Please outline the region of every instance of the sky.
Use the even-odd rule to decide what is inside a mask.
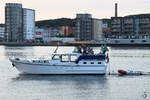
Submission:
[[[113,16],[114,16],[114,4],[117,3],[118,3],[118,16],[124,16],[128,15],[146,13],[150,13],[150,0],[1,0],[0,5],[0,23],[4,23],[5,21],[5,3],[22,3],[23,7],[23,8],[27,8],[34,9],[36,12],[36,16],[35,14],[36,20],[36,21],[39,20],[52,19],[65,17],[66,18],[75,18],[77,13],[88,13],[92,14],[92,17],[101,19],[102,18],[109,18]]]

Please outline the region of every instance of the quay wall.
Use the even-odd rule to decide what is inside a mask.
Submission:
[[[107,44],[109,46],[150,46],[150,39],[144,40],[146,39],[142,40],[144,39],[109,39],[107,40],[96,41],[92,41],[87,45],[96,46],[100,46],[104,44]],[[10,43],[0,42],[0,45],[11,46],[57,46],[57,44],[43,43],[12,43],[12,42]],[[59,44],[59,46],[74,46],[81,45],[79,44],[74,43],[70,44],[65,43],[67,44],[62,43],[64,44]]]

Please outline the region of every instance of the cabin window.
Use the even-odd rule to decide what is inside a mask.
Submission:
[[[91,64],[94,64],[94,62],[91,62]]]
[[[61,57],[61,61],[64,62],[68,62],[69,60],[69,56],[67,55],[62,55]]]
[[[83,64],[87,64],[87,62],[83,62]]]
[[[44,60],[44,63],[48,63],[48,60]]]
[[[101,62],[98,62],[98,64],[101,64]]]
[[[60,56],[58,55],[54,55],[52,59],[55,60],[59,60],[60,58]]]
[[[73,55],[70,56],[70,61],[73,62],[75,62],[77,60],[77,56]]]

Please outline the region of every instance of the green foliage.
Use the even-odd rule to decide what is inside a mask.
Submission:
[[[75,27],[75,19],[63,18],[59,18],[61,19],[47,20],[36,21],[36,26],[41,27],[55,27],[66,26],[70,26]]]

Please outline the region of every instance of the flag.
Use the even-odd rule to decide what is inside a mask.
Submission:
[[[106,62],[109,63],[109,56],[107,52],[106,58]]]

